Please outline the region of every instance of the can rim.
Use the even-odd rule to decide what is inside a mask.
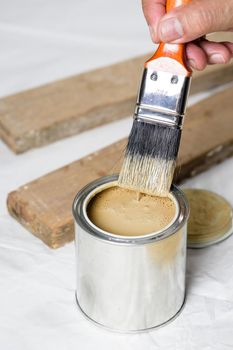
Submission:
[[[87,197],[90,193],[98,187],[111,182],[116,182],[118,178],[118,174],[114,174],[112,175],[104,176],[90,183],[80,190],[75,197],[72,207],[73,216],[75,220],[88,234],[92,235],[95,239],[100,239],[109,243],[115,244],[132,245],[141,245],[146,244],[164,239],[178,231],[185,224],[188,219],[189,213],[189,205],[187,200],[183,192],[179,188],[172,184],[171,193],[178,204],[178,212],[176,217],[174,221],[168,226],[164,229],[160,231],[155,232],[140,236],[122,236],[109,233],[99,228],[86,219],[84,204]]]

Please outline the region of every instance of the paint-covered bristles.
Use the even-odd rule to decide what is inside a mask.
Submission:
[[[165,125],[148,123],[137,120],[134,120],[132,129],[129,138],[126,150],[123,165],[119,177],[118,184],[123,187],[135,190],[141,192],[159,196],[167,196],[170,190],[175,168],[175,163],[179,147],[181,133],[180,129]]]

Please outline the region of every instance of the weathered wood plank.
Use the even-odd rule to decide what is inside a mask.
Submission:
[[[7,203],[9,211],[13,217],[22,224],[36,236],[43,240],[49,246],[55,248],[59,247],[72,240],[74,235],[71,208],[72,202],[75,195],[85,184],[101,176],[117,172],[121,164],[121,158],[125,146],[126,140],[122,140],[89,156],[72,163],[23,186],[9,194]],[[177,169],[177,181],[179,182],[184,179],[202,171],[219,162],[233,154],[232,100],[233,92],[233,87],[228,89],[196,104],[188,109],[182,139]]]
[[[70,78],[58,81],[10,96],[0,99],[0,138],[16,153],[22,153],[32,148],[41,146],[86,130],[127,116],[133,113],[138,86],[144,61],[148,58],[150,54],[142,56],[118,63],[113,65],[74,76]],[[210,66],[202,72],[195,72],[192,83],[191,94],[205,90],[233,80],[233,63],[226,65],[222,65]]]

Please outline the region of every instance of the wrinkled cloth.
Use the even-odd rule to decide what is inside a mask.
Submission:
[[[157,330],[138,334],[120,334],[107,331],[97,327],[84,318],[77,308],[75,301],[75,273],[74,244],[70,243],[56,251],[49,248],[10,217],[6,208],[6,198],[8,193],[27,182],[126,136],[129,132],[132,120],[128,118],[17,156],[0,141],[0,350],[78,350],[106,349],[119,350],[157,350],[224,350],[233,349],[233,236],[221,243],[205,249],[195,250],[188,250],[187,269],[187,298],[184,310],[175,321]],[[1,44],[0,67],[0,95],[4,96],[57,79],[131,57],[153,49],[145,22],[141,12],[140,3],[133,0],[123,1],[59,0],[20,0],[1,1],[0,22],[0,40]],[[186,182],[183,186],[209,189],[223,195],[233,204],[233,158]]]

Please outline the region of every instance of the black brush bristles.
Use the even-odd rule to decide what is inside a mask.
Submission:
[[[179,147],[181,135],[181,129],[159,124],[155,124],[134,120],[126,149],[123,165],[120,173],[118,182],[119,186],[156,196],[167,196],[170,190],[175,168],[175,164]]]

